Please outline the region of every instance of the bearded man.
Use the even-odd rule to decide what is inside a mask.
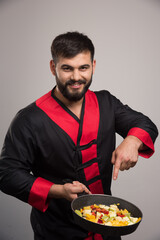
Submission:
[[[77,194],[84,191],[89,194],[111,194],[111,182],[113,173],[113,179],[117,179],[119,170],[127,170],[135,165],[138,160],[138,156],[149,157],[154,153],[154,143],[158,133],[157,128],[149,118],[138,112],[123,104],[115,97],[106,90],[98,91],[94,92],[89,90],[92,80],[92,76],[95,70],[96,62],[94,58],[94,46],[91,40],[85,35],[78,32],[70,32],[59,35],[54,39],[51,47],[52,59],[50,62],[50,69],[56,80],[56,86],[50,91],[25,108],[18,112],[11,124],[6,136],[0,159],[0,188],[4,193],[9,194],[23,201],[28,203],[32,206],[31,221],[34,232],[34,240],[83,240],[81,239],[89,240],[119,240],[121,237],[109,237],[94,233],[90,233],[76,225],[73,219],[70,203],[73,199],[77,198]],[[124,138],[120,145],[115,149],[115,136],[116,132]],[[66,179],[70,179],[72,183],[64,183]]]

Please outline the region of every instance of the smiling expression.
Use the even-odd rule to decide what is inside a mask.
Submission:
[[[91,58],[91,56],[89,51],[85,52],[83,52],[76,55],[75,57],[71,58],[67,58],[59,57],[57,62],[56,65],[54,63],[52,59],[50,63],[51,70],[56,79],[57,86],[56,87],[58,94],[59,92],[59,97],[60,99],[62,94],[64,98],[65,98],[70,101],[77,101],[81,100],[88,89],[92,81],[92,76],[94,72],[95,68],[95,59],[92,63]]]

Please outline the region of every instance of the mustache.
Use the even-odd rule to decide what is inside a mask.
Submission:
[[[69,85],[76,84],[74,83],[85,84],[86,82],[86,80],[81,80],[81,79],[77,81],[71,79],[66,82],[66,86]]]

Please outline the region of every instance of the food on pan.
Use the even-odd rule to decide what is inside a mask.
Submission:
[[[137,217],[132,217],[130,212],[127,212],[129,211],[125,209],[123,210],[118,208],[118,205],[120,204],[113,204],[109,206],[104,205],[100,204],[98,205],[94,204],[94,205],[84,207],[79,210],[75,210],[75,213],[87,220],[104,225],[109,226],[126,226],[134,224],[140,221],[142,219]]]

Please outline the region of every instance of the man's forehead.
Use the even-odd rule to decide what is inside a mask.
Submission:
[[[91,61],[91,55],[89,51],[88,52],[84,52],[80,53],[73,57],[69,58],[61,57],[61,55],[58,59],[57,64],[64,65],[64,64],[67,65],[71,65],[69,66],[76,65],[80,65],[89,64],[93,63]]]

